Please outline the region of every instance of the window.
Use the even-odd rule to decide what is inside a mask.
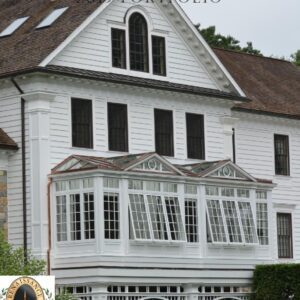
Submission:
[[[90,240],[95,238],[95,225],[94,206],[94,202],[93,179],[88,178],[88,179],[79,180],[61,181],[56,183],[56,217],[57,239],[58,242],[67,241]]]
[[[147,23],[145,19],[141,14],[137,13],[133,13],[129,20],[129,38],[130,60],[130,69],[136,71],[149,72],[148,51],[148,32]]]
[[[23,18],[19,18],[14,21],[5,29],[0,33],[0,37],[8,36],[14,33],[22,24],[26,22],[26,20],[30,17],[21,17]]]
[[[72,113],[72,147],[89,148],[93,148],[93,126],[92,105],[92,101],[88,100],[78,99],[72,98],[71,103],[72,109],[71,107]]]
[[[289,140],[288,136],[275,134],[274,137],[275,160],[275,174],[278,175],[290,175],[289,160]]]
[[[172,111],[156,109],[154,110],[155,118],[155,136],[156,152],[161,155],[170,156],[174,156],[173,133],[173,116]]]
[[[111,32],[112,50],[112,66],[117,68],[126,69],[126,45],[125,30],[123,30],[112,28]]]
[[[104,185],[104,227],[105,239],[120,239],[120,226],[119,222],[120,218],[119,216],[120,212],[119,205],[119,180],[112,178],[104,178],[103,187]]]
[[[122,104],[108,103],[108,123],[109,145],[109,150],[114,151],[128,152],[128,135],[127,112],[127,105]]]
[[[223,243],[246,244],[254,244],[258,243],[257,233],[250,201],[245,201],[245,198],[249,198],[249,190],[241,189],[210,187],[206,187],[207,207],[208,235],[211,239],[213,243]]]
[[[188,158],[197,159],[205,159],[205,154],[204,133],[204,119],[203,115],[187,113],[186,115],[187,137],[187,146]]]
[[[292,231],[292,217],[290,213],[278,213],[277,216],[277,229],[278,251],[278,257],[281,258],[293,258],[293,254]]]
[[[166,62],[165,43],[165,38],[157,36],[152,36],[152,44],[153,70],[153,74],[157,75],[166,76]]]
[[[37,29],[46,27],[50,26],[65,12],[68,8],[69,7],[65,7],[63,8],[59,8],[52,11],[40,24],[36,27]]]
[[[129,208],[131,225],[133,230],[133,239],[138,240],[173,241],[185,241],[186,239],[178,197],[176,196],[177,186],[173,184],[169,185],[168,184],[164,185],[158,182],[153,182],[145,181],[141,187],[140,180],[137,184],[130,180],[129,183]],[[142,190],[136,190],[132,187],[138,187]]]
[[[257,201],[256,206],[256,215],[257,229],[257,233],[260,245],[268,245],[269,243],[268,216],[267,192],[262,190],[257,190],[256,193],[256,197]]]
[[[187,242],[192,243],[197,243],[198,241],[198,219],[197,212],[198,214],[197,205],[197,199],[186,198],[185,201],[185,225],[187,240]]]

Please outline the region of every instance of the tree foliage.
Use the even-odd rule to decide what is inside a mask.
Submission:
[[[23,248],[19,247],[20,248],[15,248],[11,245],[5,240],[4,234],[0,229],[0,275],[40,275],[44,273],[46,264],[45,261],[36,259],[29,253],[27,253],[27,261],[25,261],[24,256],[24,252]]]
[[[260,55],[262,55],[261,51],[257,49],[254,48],[252,42],[247,42],[247,46],[243,47],[240,45],[240,41],[229,35],[227,36],[222,35],[218,33],[216,33],[216,28],[215,26],[211,26],[206,28],[201,29],[199,24],[198,26],[197,24],[197,28],[203,37],[206,41],[211,47],[215,47],[225,49],[239,51],[251,54]]]
[[[253,300],[289,300],[287,299],[300,300],[300,264],[278,264],[276,265],[261,265],[257,266],[254,272],[253,285],[254,293]]]
[[[300,48],[297,52],[291,55],[292,61],[296,66],[300,66]]]

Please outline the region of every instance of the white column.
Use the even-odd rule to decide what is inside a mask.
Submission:
[[[198,286],[196,285],[191,284],[188,284],[184,285],[184,292],[187,293],[187,300],[197,300],[198,298]]]
[[[235,124],[238,120],[237,118],[227,117],[222,117],[220,120],[223,125],[224,141],[224,158],[233,160],[233,145],[232,141],[233,129]]]
[[[106,300],[107,298],[107,285],[101,284],[100,284],[96,286],[92,286],[92,288],[93,300]]]
[[[28,199],[30,203],[31,221],[31,249],[33,254],[44,259],[46,258],[48,247],[48,199],[47,195],[48,175],[50,172],[51,167],[50,162],[50,143],[49,138],[50,132],[49,128],[50,102],[55,99],[55,94],[38,92],[29,94],[23,96],[28,104],[29,130],[30,167],[30,171],[28,174],[30,182],[30,199]]]

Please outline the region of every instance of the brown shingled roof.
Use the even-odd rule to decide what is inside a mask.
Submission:
[[[18,148],[17,144],[15,143],[13,139],[11,139],[0,127],[0,149],[6,149],[17,150]]]
[[[53,51],[96,9],[101,5],[101,1],[86,1],[64,0],[55,1],[45,0],[0,0],[0,33],[17,18],[29,16],[29,19],[17,30],[10,36],[0,38],[0,74],[8,74],[38,66],[49,54]],[[51,26],[39,29],[34,29],[38,24],[56,8],[62,7],[69,7],[62,16],[55,21]]]
[[[289,117],[300,118],[300,68],[287,61],[232,51],[220,49],[214,49],[215,53],[227,69],[244,92],[252,101],[248,103],[238,104],[234,109],[241,110],[251,110],[255,112],[276,114]]]

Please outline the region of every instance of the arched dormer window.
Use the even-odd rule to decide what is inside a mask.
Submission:
[[[129,40],[130,62],[130,69],[136,71],[149,72],[149,66],[148,43],[148,28],[147,23],[143,15],[139,13],[134,13],[130,16],[129,23]]]

